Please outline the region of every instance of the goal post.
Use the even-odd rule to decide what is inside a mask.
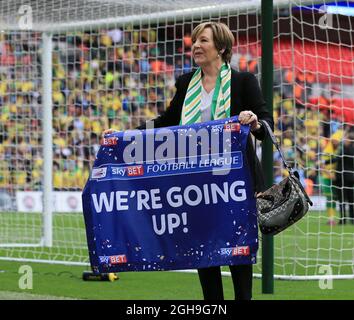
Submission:
[[[226,22],[233,32],[236,41],[231,64],[233,68],[254,73],[261,84],[262,56],[262,33],[261,0],[227,1],[184,1],[144,1],[106,0],[102,1],[66,0],[46,2],[34,0],[29,2],[27,10],[19,10],[23,1],[12,1],[0,7],[0,80],[0,259],[79,264],[88,265],[86,237],[81,208],[78,200],[99,146],[100,132],[109,127],[124,130],[132,128],[143,121],[154,117],[166,108],[174,93],[174,82],[179,75],[192,69],[190,33],[198,23],[210,20]],[[334,181],[330,176],[344,177],[346,156],[344,146],[353,140],[349,129],[353,126],[354,97],[351,88],[354,83],[351,23],[352,18],[326,6],[330,1],[302,1],[274,0],[273,17],[273,113],[275,120],[275,131],[288,160],[300,170],[302,181],[316,204],[307,215],[298,223],[274,238],[274,278],[289,279],[311,279],[323,277],[321,266],[331,266],[333,277],[350,278],[354,267],[353,230],[349,214],[352,203],[348,197],[351,187]],[[274,152],[273,173],[275,182],[286,175]],[[259,249],[256,277],[261,275],[263,256]],[[348,215],[346,224],[339,224],[340,218],[344,206]]]
[[[53,79],[52,72],[52,35],[49,33],[43,32],[42,59],[42,68],[43,90],[43,147],[43,157],[44,161],[43,166],[43,238],[44,246],[51,247],[53,242],[53,237],[52,233],[53,225],[53,214],[52,197],[53,181],[52,177],[53,169],[53,145],[52,114],[52,83]]]
[[[262,70],[262,76],[261,80],[262,92],[267,105],[267,111],[271,114],[273,114],[273,76],[274,72],[273,59],[273,1],[262,1],[261,13],[262,19],[262,35],[261,39],[262,57],[261,55],[262,62],[261,66]],[[268,294],[274,293],[274,240],[272,235],[263,235],[262,238],[262,292]],[[273,145],[270,138],[266,139],[262,145],[262,166],[264,173],[265,183],[267,188],[271,187],[273,183]]]

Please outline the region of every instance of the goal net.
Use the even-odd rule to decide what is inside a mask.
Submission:
[[[82,212],[81,193],[98,150],[102,131],[108,127],[123,131],[132,128],[164,111],[174,94],[176,77],[195,68],[191,56],[191,32],[198,23],[211,20],[224,22],[230,27],[236,39],[231,65],[235,70],[252,72],[261,80],[261,0],[227,1],[143,0],[103,0],[17,1],[1,3],[0,13],[0,259],[38,261],[55,263],[88,264],[87,244]],[[354,78],[352,25],[354,9],[349,1],[333,4],[328,1],[292,1],[274,0],[274,109],[275,131],[287,159],[300,171],[301,179],[314,203],[309,213],[298,223],[275,237],[275,273],[278,277],[307,279],[321,275],[326,266],[336,277],[349,277],[353,275],[354,261],[353,172]],[[279,182],[286,174],[278,155],[274,151],[274,180]],[[261,273],[261,249],[255,271]]]

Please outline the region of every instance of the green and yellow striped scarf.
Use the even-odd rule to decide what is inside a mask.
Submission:
[[[221,68],[217,79],[211,107],[211,120],[216,120],[230,117],[231,93],[231,65],[224,63]],[[201,122],[201,95],[202,89],[201,68],[199,67],[194,74],[189,84],[183,106],[182,111],[180,125],[186,125]]]

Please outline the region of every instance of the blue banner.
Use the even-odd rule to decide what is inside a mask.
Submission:
[[[97,272],[146,271],[189,269],[217,266],[255,263],[258,246],[257,210],[251,173],[246,156],[246,148],[249,134],[249,127],[238,124],[237,117],[192,125],[155,129],[126,131],[112,134],[104,138],[82,195],[84,215],[91,266]]]

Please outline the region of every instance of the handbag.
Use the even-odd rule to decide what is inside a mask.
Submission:
[[[274,134],[268,123],[265,121],[260,120],[278,151],[286,169],[289,173],[289,176],[284,179],[279,183],[274,185],[265,191],[257,194],[256,199],[256,203],[258,214],[258,221],[261,232],[268,235],[275,235],[286,229],[305,216],[309,209],[309,205],[313,206],[313,204],[302,185],[300,181],[298,172],[293,170],[286,161]]]

